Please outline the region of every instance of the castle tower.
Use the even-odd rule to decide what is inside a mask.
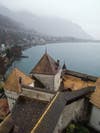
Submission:
[[[16,100],[18,97],[22,92],[21,88],[21,84],[29,85],[30,86],[34,87],[34,82],[31,78],[27,76],[22,72],[16,68],[14,69],[13,70],[10,74],[5,82],[4,88],[5,92],[6,95],[8,100],[9,108],[11,110],[13,106],[14,105]]]
[[[52,91],[57,91],[59,88],[61,81],[61,75],[62,69],[60,67],[60,62],[59,60],[55,61],[49,54],[48,56],[47,50],[35,67],[32,69],[31,74],[32,75],[34,76],[43,83],[46,87],[46,89],[48,89]]]

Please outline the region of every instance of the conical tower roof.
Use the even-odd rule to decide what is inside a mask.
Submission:
[[[46,53],[48,52],[45,52],[45,53],[37,64],[33,69],[31,73],[44,74],[50,75],[54,75],[58,72],[59,68],[59,65],[58,64],[51,56]]]
[[[19,78],[22,78],[22,83],[26,85],[28,85],[32,83],[34,81],[29,77],[27,76],[22,72],[16,68],[13,69],[13,70],[8,77],[8,78],[5,82],[4,88],[7,90],[19,93],[20,91],[21,93],[21,87],[19,82]]]

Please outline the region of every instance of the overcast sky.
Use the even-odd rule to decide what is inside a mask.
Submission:
[[[18,10],[26,10],[30,11],[35,14],[42,15],[51,15],[66,18],[64,19],[69,19],[78,24],[82,26],[84,30],[90,34],[91,35],[98,39],[100,39],[100,0],[0,0],[0,4],[1,3],[7,7],[11,9]]]

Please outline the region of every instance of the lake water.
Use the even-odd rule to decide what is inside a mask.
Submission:
[[[50,54],[55,60],[60,59],[62,65],[65,60],[65,62],[67,66],[67,68],[72,70],[89,74],[97,76],[100,76],[100,43],[57,43],[51,43],[53,44],[49,44],[41,46],[36,46],[28,49],[23,52],[23,55],[30,57],[28,58],[23,58],[18,61],[15,61],[10,69],[14,68],[12,67],[17,67],[21,70],[28,74],[36,64],[44,53],[46,48],[47,48],[48,54]]]

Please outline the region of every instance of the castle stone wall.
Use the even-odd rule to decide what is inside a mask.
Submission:
[[[35,77],[39,80],[45,85],[47,89],[52,90],[54,89],[54,75],[50,75],[38,74],[34,74]]]
[[[15,92],[10,91],[6,90],[5,89],[5,94],[6,94],[9,106],[10,111],[11,111],[19,95],[20,94],[18,94]]]
[[[62,70],[60,69],[58,73],[55,75],[54,82],[54,88],[56,92],[58,89],[59,89],[61,81],[61,74]]]
[[[99,131],[100,131],[100,109],[95,106],[93,106],[92,109],[90,121],[90,125],[95,129]]]
[[[66,106],[65,107],[60,117],[55,129],[53,133],[61,133],[62,130],[68,126],[68,125],[71,121],[76,119],[76,117],[79,118],[77,117],[82,117],[82,113],[84,110],[83,111],[84,103],[84,99],[80,99],[82,100],[79,100],[75,102],[73,102],[73,103]]]
[[[22,88],[23,92],[22,90],[22,95],[32,98],[33,98],[45,101],[49,101],[53,98],[54,94],[44,92],[40,91],[33,90]]]

